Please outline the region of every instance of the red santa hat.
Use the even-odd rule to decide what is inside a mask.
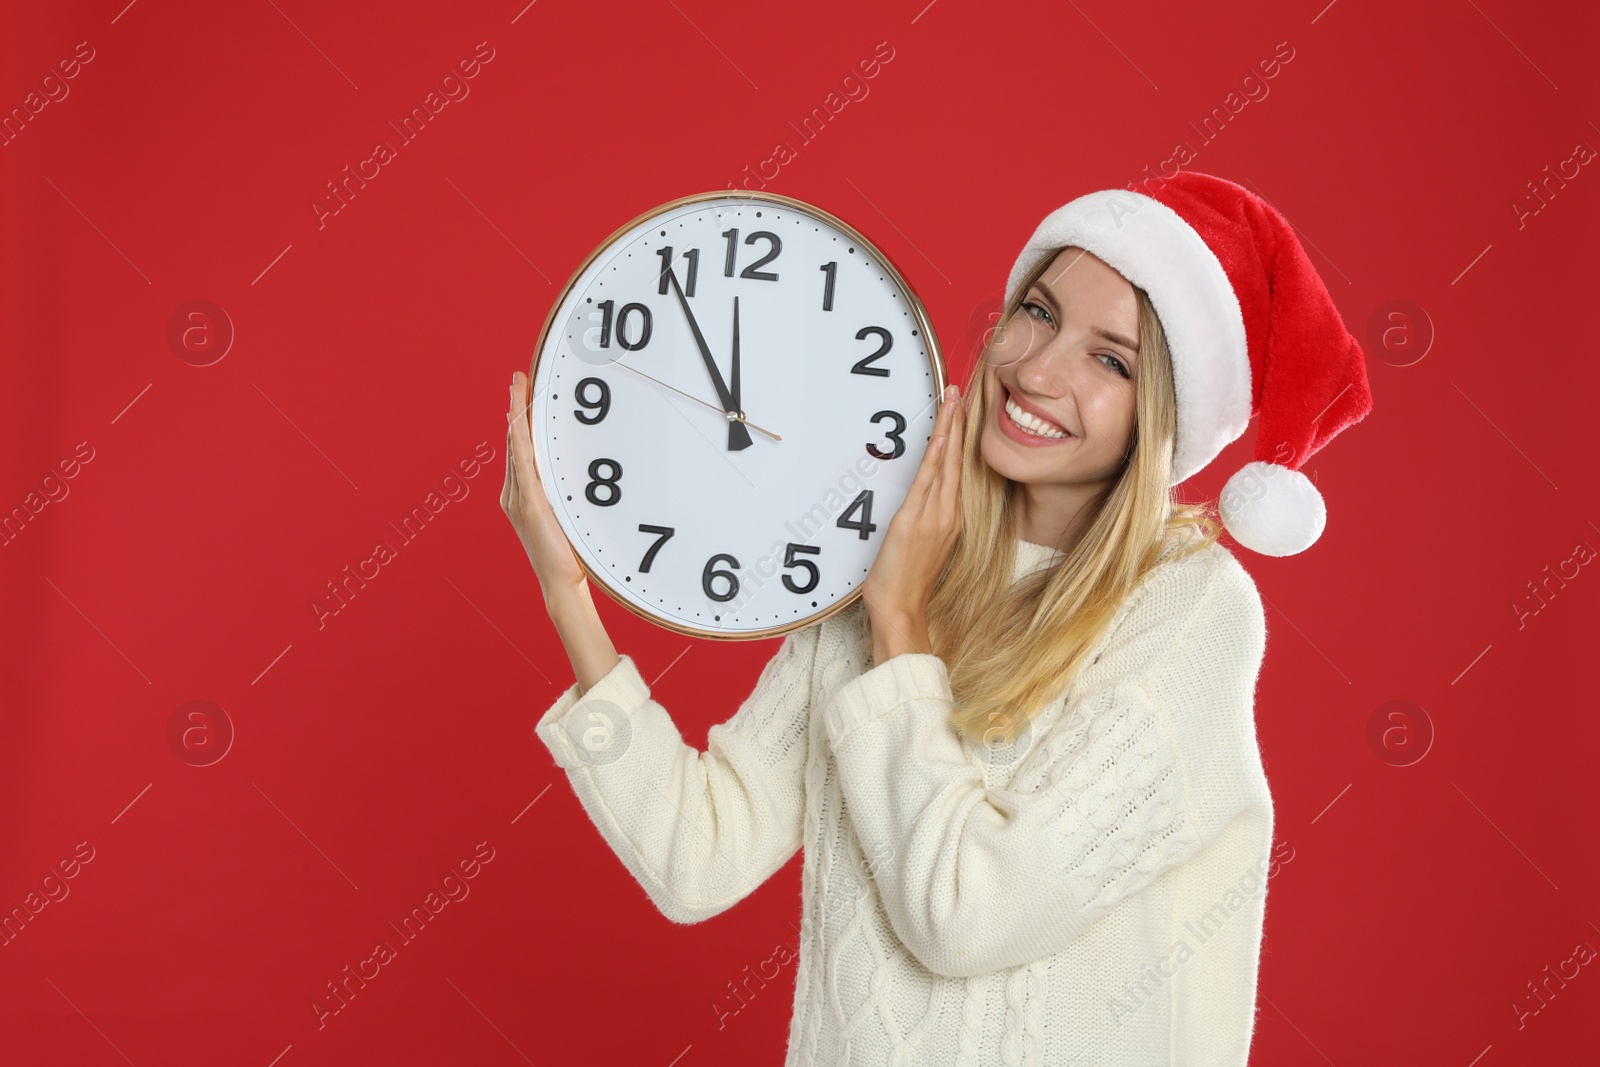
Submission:
[[[1042,220],[1009,273],[1007,302],[1026,275],[1043,258],[1066,246],[1087,249],[1147,293],[1160,319],[1171,351],[1177,401],[1177,429],[1171,484],[1178,485],[1204,467],[1258,415],[1254,458],[1228,478],[1218,502],[1223,525],[1240,544],[1264,555],[1283,556],[1301,552],[1319,539],[1327,519],[1322,494],[1299,468],[1337,433],[1363,418],[1372,409],[1363,354],[1288,222],[1266,201],[1240,185],[1206,174],[1182,170],[1175,177],[1150,181],[1143,190],[1113,189],[1084,194]]]

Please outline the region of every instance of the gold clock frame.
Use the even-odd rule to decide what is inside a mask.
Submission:
[[[886,267],[908,302],[909,308],[925,341],[930,368],[938,385],[936,396],[942,396],[947,383],[942,350],[924,303],[896,265],[873,241],[839,217],[813,204],[780,194],[756,190],[736,192],[724,190],[698,193],[676,198],[643,212],[616,229],[590,253],[576,269],[549,310],[538,337],[529,374],[530,383],[538,382],[538,371],[556,315],[591,264],[614,246],[621,238],[650,219],[686,205],[716,201],[771,204],[806,214],[850,237]],[[574,556],[589,580],[629,612],[657,626],[685,636],[731,642],[761,640],[781,636],[813,626],[854,605],[864,589],[860,583],[834,605],[802,619],[759,630],[736,634],[709,630],[661,617],[637,606],[585,562],[581,554],[574,550]],[[561,505],[541,478],[541,487],[554,510]],[[535,435],[533,444],[538,448],[539,435]]]

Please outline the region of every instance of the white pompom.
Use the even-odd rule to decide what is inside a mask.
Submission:
[[[1219,510],[1224,527],[1240,544],[1263,555],[1276,556],[1293,555],[1306,549],[1320,537],[1326,522],[1326,506],[1321,494],[1311,480],[1298,471],[1264,461],[1252,461],[1241,468],[1226,482],[1219,500]]]

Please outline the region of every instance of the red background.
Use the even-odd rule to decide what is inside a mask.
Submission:
[[[1375,410],[1307,464],[1331,508],[1327,533],[1307,554],[1276,560],[1236,549],[1267,601],[1269,638],[1257,714],[1284,862],[1270,883],[1254,1062],[1266,1064],[1544,1064],[1596,1056],[1600,964],[1591,963],[1539,1005],[1526,986],[1600,939],[1592,672],[1600,581],[1573,553],[1600,548],[1593,427],[1599,164],[1534,199],[1526,184],[1600,138],[1594,6],[1574,4],[1114,4],[813,3],[783,14],[711,0],[632,4],[110,3],[11,6],[0,30],[0,106],[9,114],[85,40],[94,57],[2,147],[3,514],[61,493],[0,543],[4,738],[0,751],[0,910],[20,908],[82,841],[94,855],[0,952],[5,1062],[88,1064],[584,1063],[779,1064],[785,1047],[794,965],[718,1027],[730,983],[792,938],[799,915],[799,856],[743,904],[699,927],[670,925],[610,853],[530,727],[573,677],[522,550],[499,507],[507,388],[568,276],[615,227],[670,198],[725,187],[787,140],[795,155],[766,186],[837,213],[882,247],[927,302],[956,379],[970,367],[969,320],[997,298],[1016,253],[1043,215],[1083,191],[1128,184],[1187,140],[1198,168],[1256,188],[1293,222],[1368,356]],[[737,707],[778,642],[690,642],[649,626],[601,596],[602,616],[695,746]],[[494,50],[468,88],[321,228],[311,204],[482,41]],[[312,1003],[483,842],[494,851],[469,888],[320,1028]],[[224,359],[197,367],[166,339],[174,310],[196,298],[218,304],[237,333]],[[1368,720],[1391,699],[1419,704],[1435,735],[1421,762],[1393,767],[1368,741]],[[191,766],[167,737],[173,714],[192,699],[220,706],[236,736],[220,763]],[[882,42],[894,56],[810,143],[791,129]],[[1209,142],[1194,127],[1286,40],[1295,55]],[[321,625],[312,605],[383,538],[399,556]],[[404,546],[390,527],[445,484],[468,488]],[[1249,453],[1249,432],[1185,489],[1210,498]],[[1396,299],[1413,309],[1374,345],[1374,317]],[[1569,580],[1535,601],[1527,586],[1568,561]],[[482,441],[491,459],[451,483]]]

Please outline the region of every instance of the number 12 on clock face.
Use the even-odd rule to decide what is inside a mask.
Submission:
[[[670,202],[622,226],[580,266],[545,323],[534,358],[534,445],[540,477],[575,551],[593,580],[631,611],[677,632],[725,640],[772,637],[812,624],[853,602],[926,450],[945,380],[941,355],[922,303],[888,259],[847,223],[800,201],[768,193],[706,193]]]

